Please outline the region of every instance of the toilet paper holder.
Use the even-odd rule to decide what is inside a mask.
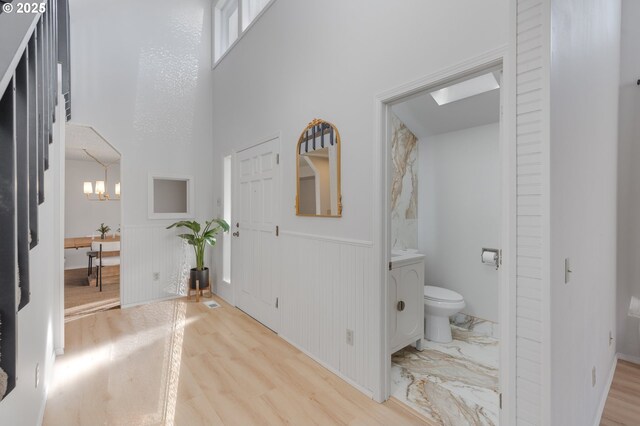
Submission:
[[[498,270],[501,263],[501,252],[499,249],[487,248],[482,248],[481,255],[481,262],[486,265],[490,266],[494,266]]]

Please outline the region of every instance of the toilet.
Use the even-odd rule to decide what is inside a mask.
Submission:
[[[461,311],[466,305],[462,296],[457,292],[443,288],[434,286],[424,286],[425,339],[436,342],[445,343],[451,342],[452,338],[449,317]]]

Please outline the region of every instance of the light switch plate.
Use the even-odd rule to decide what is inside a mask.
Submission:
[[[569,283],[570,281],[572,271],[571,268],[571,263],[570,258],[565,258],[565,262],[564,260],[565,266],[565,284]]]

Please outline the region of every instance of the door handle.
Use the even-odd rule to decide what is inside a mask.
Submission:
[[[397,310],[401,312],[405,309],[405,302],[403,301],[399,301],[397,304]]]
[[[233,232],[232,235],[236,237],[239,237],[240,234],[238,230],[237,232]]]

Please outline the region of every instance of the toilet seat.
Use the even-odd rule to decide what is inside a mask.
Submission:
[[[458,293],[454,291],[447,289],[439,287],[433,286],[424,286],[424,298],[430,300],[441,302],[461,302],[465,299]]]

